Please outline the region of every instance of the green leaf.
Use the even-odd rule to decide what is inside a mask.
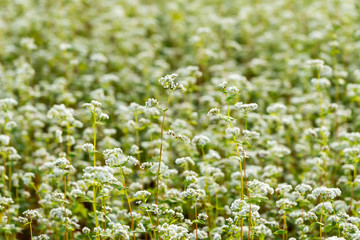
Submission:
[[[287,230],[284,230],[280,229],[275,232],[274,233],[274,234],[279,235],[283,235],[287,233]]]
[[[237,94],[232,94],[228,96],[225,100],[226,102],[234,98]]]
[[[324,224],[320,222],[315,222],[311,224],[311,226],[318,225],[324,226]]]
[[[112,186],[120,191],[124,190],[125,188],[123,186],[116,184],[111,184],[111,186]]]

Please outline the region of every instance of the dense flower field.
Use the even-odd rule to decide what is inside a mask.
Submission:
[[[295,240],[299,239],[341,240],[360,239],[360,29],[360,2],[356,0],[241,0],[68,0],[58,1],[36,0],[0,0],[0,239],[71,240],[144,239],[148,240],[221,239],[261,240],[270,239]]]

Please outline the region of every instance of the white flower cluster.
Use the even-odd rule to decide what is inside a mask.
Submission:
[[[341,193],[340,189],[336,188],[329,188],[322,186],[323,187],[319,187],[315,188],[312,192],[312,195],[316,197],[322,196],[326,199],[335,199],[337,197],[341,195]]]
[[[169,89],[171,91],[175,91],[173,90],[179,89],[184,92],[186,91],[186,89],[183,85],[176,82],[175,81],[175,80],[178,76],[178,74],[172,73],[174,74],[166,75],[166,76],[159,79],[159,82],[162,87],[166,89]]]

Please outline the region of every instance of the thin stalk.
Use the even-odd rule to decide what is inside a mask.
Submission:
[[[31,240],[33,240],[32,227],[32,218],[29,224],[30,226],[30,230]]]
[[[97,231],[97,239],[100,239],[99,226],[97,215],[96,204],[96,187],[94,184],[93,189],[93,210],[95,218],[96,227]]]
[[[104,189],[102,186],[102,199],[103,205],[104,221],[104,230],[106,231],[107,226],[106,221],[107,218],[106,211],[105,198]]]
[[[208,229],[209,239],[211,240],[211,236],[210,232],[211,226],[211,217],[208,207],[205,207],[206,212],[208,216],[207,223],[208,221]],[[205,193],[208,193],[207,174],[206,169],[205,172]],[[206,165],[208,165],[205,155],[204,149],[205,148],[201,147],[202,152],[203,160]],[[211,207],[211,203],[210,194],[208,194],[207,197],[208,202]]]
[[[353,179],[351,193],[350,205],[349,207],[348,214],[352,213],[351,212],[352,204],[354,196],[354,189],[355,181],[357,173],[357,166],[356,162],[357,164],[356,160],[357,161],[355,158],[354,162],[354,166]]]
[[[93,208],[95,219],[96,226],[97,232],[97,239],[102,239],[100,238],[99,225],[97,216],[96,199],[96,190],[95,181],[94,179],[93,192]],[[96,113],[94,113],[92,114],[93,118],[93,124],[94,134],[93,138],[94,151],[93,155],[94,161],[94,167],[96,167],[96,134],[97,130],[96,125]]]
[[[128,204],[129,209],[131,218],[131,225],[132,231],[134,231],[134,224],[132,210],[130,200],[127,192],[125,179],[122,168],[120,168],[123,181],[124,189],[126,197]],[[134,240],[135,240],[135,233],[133,232],[133,236]]]
[[[197,216],[197,209],[196,204],[197,206],[197,201],[195,201],[195,218],[196,222],[195,220],[196,232],[196,240],[198,240],[198,231]]]
[[[153,228],[154,226],[152,222],[151,216],[150,216],[149,212],[146,211],[148,215],[150,222],[152,228],[154,233],[154,237],[156,240],[156,234],[154,229]],[[152,236],[151,232],[149,232],[150,234],[150,238],[153,239]]]
[[[324,207],[324,200],[322,200],[322,206],[320,218],[320,223],[322,223],[322,219]],[[319,228],[320,232],[320,240],[322,240],[322,227],[320,224]]]
[[[286,212],[284,210],[284,216],[283,214],[284,221],[283,230],[285,230],[286,232],[287,228],[286,216]],[[283,234],[283,239],[285,239],[286,235],[286,234],[287,233]]]
[[[235,231],[235,229],[237,225],[239,219],[240,219],[239,216],[235,222],[233,230],[230,236],[230,239],[232,239],[232,237]]]
[[[162,155],[163,141],[163,135],[165,119],[167,109],[169,105],[170,99],[170,90],[169,90],[167,103],[165,108],[163,112],[162,124],[161,129],[161,135],[160,152],[159,158],[158,165],[159,163],[158,168],[156,182],[156,195],[155,202],[157,206],[158,204],[159,188],[159,184],[160,172]],[[159,226],[159,215],[157,212],[157,226]]]
[[[10,193],[11,195],[12,190],[11,192],[12,184],[12,162],[10,157],[9,160],[9,168],[8,172],[9,176],[8,175],[9,181],[9,187],[8,185],[9,189],[8,190]]]
[[[66,206],[66,202],[67,186],[67,176],[64,176],[64,208],[65,224],[65,239],[68,240],[68,223],[67,219]],[[64,175],[64,170],[63,173]]]
[[[238,147],[237,140],[235,136],[233,136],[233,138],[237,154],[237,155],[239,159],[239,165],[241,177],[241,196],[241,200],[243,200],[244,199],[243,192],[244,183],[243,170],[241,161],[240,156],[240,152]],[[241,231],[241,240],[243,240],[243,221],[242,217],[240,221]],[[227,112],[229,118],[230,116],[230,112],[229,103],[227,100]],[[230,128],[233,128],[231,123],[229,120],[229,124]],[[226,96],[227,98],[227,93]]]

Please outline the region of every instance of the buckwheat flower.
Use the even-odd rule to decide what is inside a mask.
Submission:
[[[92,54],[90,58],[91,61],[96,62],[103,63],[107,63],[108,61],[108,60],[103,54],[99,53],[94,53],[96,54]]]
[[[208,215],[204,213],[200,213],[198,216],[198,219],[201,220],[206,221],[208,219]]]
[[[23,215],[27,217],[28,219],[32,219],[36,218],[37,219],[41,219],[42,217],[40,213],[36,210],[27,210],[23,212]]]
[[[226,88],[228,84],[226,81],[225,81],[221,82],[221,83],[217,85],[217,89],[220,91],[225,93],[226,92]]]
[[[207,116],[218,116],[216,115],[220,114],[220,110],[217,108],[212,108],[208,111]]]
[[[189,144],[190,142],[190,138],[184,135],[180,134],[176,136],[176,140],[177,139],[181,141],[186,144]]]
[[[349,133],[345,132],[341,132],[343,133],[339,133],[339,137],[344,138],[349,141],[352,142],[356,142],[360,141],[360,133],[358,132],[351,132]]]
[[[196,145],[200,145],[198,146],[203,147],[207,144],[211,142],[209,138],[207,136],[201,135],[197,135],[192,139],[192,143]]]
[[[168,135],[174,138],[176,137],[176,135],[175,131],[174,131],[170,129],[169,131],[168,129],[167,135]]]
[[[50,237],[49,236],[45,234],[42,234],[38,236],[34,236],[33,239],[36,240],[50,240]]]
[[[0,143],[5,146],[9,144],[10,140],[10,137],[6,135],[0,135]]]
[[[309,192],[313,189],[312,188],[310,185],[302,183],[302,184],[297,185],[295,188],[295,190],[301,192],[299,193],[306,194],[304,193]]]
[[[308,60],[307,63],[308,64],[317,69],[321,70],[321,69],[324,65],[324,61],[320,59],[310,59],[312,60]]]
[[[232,127],[234,128],[227,128],[225,131],[226,135],[229,137],[231,137],[239,135],[240,131],[240,128],[236,127]]]
[[[139,161],[135,158],[131,156],[127,156],[127,164],[130,166],[135,166],[139,164]]]
[[[35,176],[35,174],[31,172],[28,172],[23,175],[21,175],[23,181],[26,186],[28,186],[32,181],[32,180]]]
[[[280,103],[276,103],[274,104],[273,104],[267,107],[266,111],[271,114],[276,114],[276,115],[280,114],[284,114],[286,112],[287,108],[284,104]]]
[[[101,107],[102,104],[100,102],[95,100],[91,100],[91,104],[95,106],[96,107]]]
[[[61,51],[66,51],[72,49],[72,45],[68,43],[60,43],[59,48]]]
[[[345,148],[343,151],[344,155],[350,157],[358,157],[359,155],[360,149],[356,147],[351,147],[349,148]]]
[[[329,201],[323,202],[320,203],[309,211],[316,213],[319,213],[325,210],[326,211],[329,213],[332,213],[333,212],[333,208],[331,203]]]
[[[157,107],[159,104],[157,100],[153,98],[149,98],[147,102],[145,103],[145,107],[148,108]]]
[[[252,195],[256,197],[259,196],[266,196],[267,194],[271,194],[271,196],[274,192],[274,189],[269,186],[269,184],[261,182],[256,179],[253,180],[248,182],[248,187],[251,192]]]
[[[181,197],[185,199],[188,198],[197,198],[195,199],[200,200],[206,196],[206,194],[204,190],[203,189],[199,189],[187,188],[186,190],[181,193]]]
[[[184,171],[184,175],[185,175],[187,183],[188,182],[192,182],[196,180],[198,176],[198,174],[196,172],[192,171]]]
[[[93,104],[89,103],[84,103],[83,106],[84,107],[90,111],[93,112],[95,111],[95,106]]]
[[[100,79],[100,82],[105,84],[108,83],[114,82],[118,82],[120,79],[117,75],[113,74],[107,74],[103,75]]]
[[[350,223],[342,222],[344,223],[340,223],[339,227],[343,229],[342,231],[345,235],[349,233],[359,231],[359,230],[356,226],[356,225]]]
[[[254,227],[253,229],[256,234],[256,235],[263,236],[270,236],[272,235],[272,231],[265,225],[264,224],[260,224],[260,225]]]
[[[166,75],[166,76],[159,79],[159,83],[162,87],[166,89],[170,89],[170,91],[176,90],[176,89],[180,88],[181,90],[186,89],[180,84],[175,82],[175,80],[177,77],[179,75],[174,73],[170,75]]]
[[[106,159],[107,158],[114,157],[118,157],[123,154],[123,152],[121,148],[114,148],[112,149],[107,149],[103,151],[103,153]]]
[[[285,146],[283,145],[278,145],[274,146],[274,147],[270,149],[271,153],[279,157],[285,156],[290,154],[291,152],[291,150]]]
[[[323,187],[318,187],[313,190],[312,193],[315,197],[319,197],[321,195],[327,199],[332,199],[336,198],[336,197],[341,195],[341,193],[340,189],[336,188],[329,188],[322,186]]]
[[[52,194],[52,198],[56,201],[62,201],[64,198],[64,193],[57,192],[53,192]]]
[[[277,201],[276,202],[276,206],[279,208],[291,208],[297,205],[297,203],[286,198],[283,198]]]
[[[5,99],[0,99],[0,109],[4,109],[14,106],[18,105],[18,103],[15,99],[11,98],[3,98]]]
[[[248,113],[249,112],[254,111],[258,108],[258,104],[254,103],[246,104],[244,104],[240,102],[239,102],[235,104],[235,108],[239,110],[244,113]]]
[[[105,120],[109,119],[109,118],[108,114],[102,113],[101,113],[99,117],[100,120]]]
[[[62,158],[58,158],[54,163],[55,166],[60,168],[63,169],[67,167],[69,164],[70,166],[70,162],[64,157],[60,157]]]
[[[5,124],[5,129],[7,130],[11,130],[15,128],[16,126],[17,128],[17,126],[16,122],[12,121],[10,121]]]
[[[326,238],[326,240],[346,240],[346,239],[342,237],[333,236],[331,237]]]
[[[70,196],[71,196],[75,198],[76,198],[80,197],[85,196],[85,192],[81,191],[83,190],[77,189],[73,189],[72,191],[71,189]]]
[[[28,50],[35,50],[37,49],[37,45],[35,43],[33,38],[22,38],[20,42],[20,45],[24,47]]]
[[[114,223],[112,222],[108,224],[110,225],[110,226],[113,231],[113,235],[121,237],[127,240],[129,240],[130,236],[129,235],[129,227],[125,225],[123,225],[119,223]]]
[[[84,172],[83,177],[85,179],[93,181],[94,180],[102,184],[111,184],[120,185],[119,181],[114,177],[111,171],[111,168],[110,168],[106,166],[104,167],[87,167],[82,171]]]
[[[184,92],[183,93],[187,91],[187,89],[183,86],[185,85],[180,84],[179,83],[177,88],[181,90],[180,91]]]
[[[55,132],[56,138],[60,144],[61,143],[63,142],[62,134],[62,131],[60,130],[56,130]]]
[[[86,143],[84,144],[83,144],[82,148],[84,151],[88,151],[89,152],[94,151],[94,145],[90,143]]]
[[[159,228],[159,233],[163,239],[168,239],[177,240],[188,239],[188,229],[184,227],[173,224],[163,223],[165,224],[160,225]]]
[[[329,80],[325,78],[312,78],[311,80],[311,84],[317,87],[329,87],[331,84]]]
[[[91,232],[89,228],[85,226],[84,228],[83,226],[82,232],[85,234],[90,234],[90,232]]]
[[[352,98],[357,97],[360,92],[360,84],[354,84],[350,83],[346,85],[346,92],[349,97]]]
[[[233,211],[237,211],[241,209],[243,205],[247,205],[246,201],[238,199],[236,199],[231,205],[230,209]]]
[[[141,200],[146,200],[151,194],[151,193],[145,190],[141,190],[141,191],[136,192],[134,196],[136,199]]]
[[[14,203],[13,199],[9,197],[2,197],[0,194],[0,211],[4,210],[6,208],[4,207],[9,207],[10,205]]]
[[[260,136],[261,135],[257,132],[256,131],[242,130],[243,135],[247,138],[252,139],[258,139]]]
[[[232,86],[228,88],[228,93],[231,94],[235,94],[239,93],[239,90],[236,86]]]
[[[195,165],[194,161],[190,158],[192,157],[183,157],[181,158],[177,158],[175,161],[176,164],[179,165],[186,165],[184,164],[188,163],[192,165]]]
[[[293,188],[292,186],[286,183],[282,183],[277,185],[279,186],[276,188],[276,192],[280,192],[282,194],[289,193]]]

